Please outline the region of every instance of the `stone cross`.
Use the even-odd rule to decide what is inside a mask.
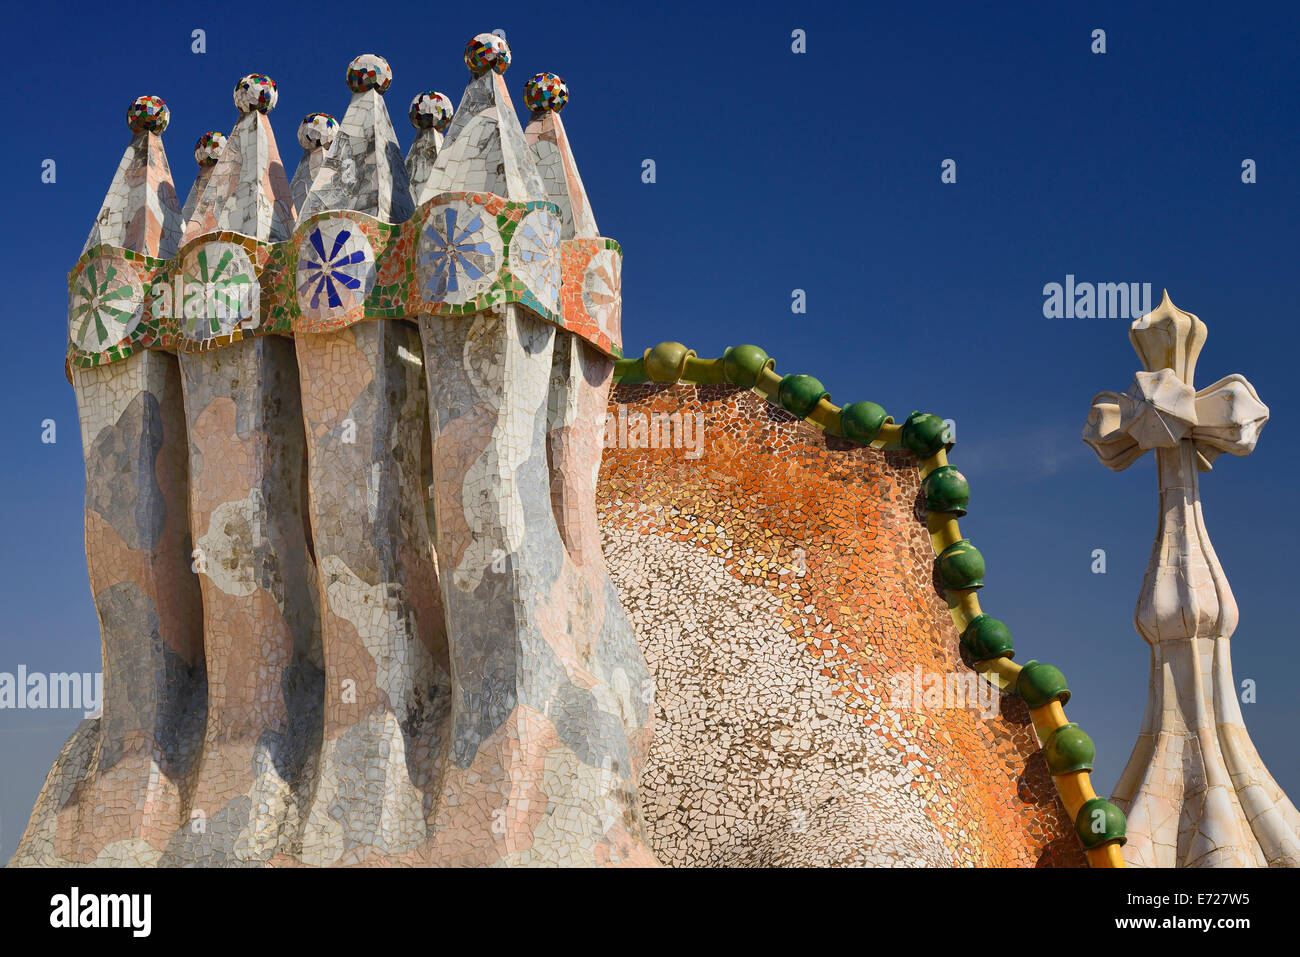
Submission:
[[[1300,866],[1300,814],[1266,769],[1244,726],[1231,667],[1229,640],[1238,622],[1238,608],[1204,526],[1197,479],[1223,451],[1242,456],[1251,453],[1269,413],[1248,380],[1236,373],[1198,391],[1193,387],[1194,368],[1208,331],[1201,319],[1176,307],[1165,293],[1157,309],[1132,323],[1129,336],[1144,366],[1126,393],[1103,392],[1094,397],[1083,437],[1106,466],[1117,471],[1128,467],[1149,449],[1155,449],[1159,483],[1159,526],[1135,615],[1136,628],[1151,648],[1150,684],[1141,733],[1111,799],[1128,814],[1126,859],[1130,865],[1155,867]]]

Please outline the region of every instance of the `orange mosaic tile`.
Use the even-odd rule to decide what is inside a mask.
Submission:
[[[758,831],[742,827],[729,863],[743,863],[778,847],[765,861],[827,864],[892,860],[973,866],[1083,866],[1084,859],[1039,747],[1023,701],[1001,695],[992,718],[973,707],[899,707],[895,695],[901,675],[972,676],[933,574],[933,554],[926,530],[917,459],[909,451],[885,452],[834,438],[737,386],[619,385],[612,391],[597,501],[611,572],[663,696],[677,686],[699,686],[712,705],[674,710],[657,701],[655,741],[641,784],[655,852],[665,864],[721,863],[728,843],[717,835],[755,816],[744,803],[781,804],[787,812]],[[737,698],[726,674],[712,669],[707,643],[729,643],[736,625],[724,619],[733,597],[767,630],[751,654],[780,653],[780,642],[799,650],[802,676],[774,679],[770,704],[760,693],[726,715],[718,703]],[[861,833],[844,816],[891,821],[874,829],[875,849],[818,840],[815,816],[828,794],[849,799],[834,825],[838,834]],[[699,611],[696,641],[676,642],[655,632],[667,591]],[[785,698],[823,718],[811,750],[778,734]],[[662,548],[685,550],[686,574],[653,583],[647,571],[672,565]],[[711,803],[722,810],[682,815],[681,806]],[[704,752],[705,759],[684,767],[681,754]],[[756,765],[746,747],[767,751]],[[727,768],[727,774],[709,774],[708,763]]]

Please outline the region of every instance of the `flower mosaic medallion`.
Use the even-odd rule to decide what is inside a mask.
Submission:
[[[70,339],[80,350],[92,353],[100,352],[120,342],[131,335],[142,319],[144,302],[143,286],[133,265],[118,254],[105,252],[89,260],[73,283],[68,318]]]
[[[183,328],[185,337],[194,342],[230,335],[245,319],[256,319],[258,312],[258,284],[254,268],[246,250],[242,246],[220,241],[200,245],[185,256],[182,270],[184,283]]]
[[[313,320],[328,320],[356,318],[375,282],[376,272],[374,251],[369,241],[356,224],[344,217],[321,220],[309,232],[299,249],[296,282],[298,304],[304,315]]]
[[[561,225],[559,218],[547,210],[538,208],[527,214],[516,229],[511,243],[510,266],[512,272],[545,307],[553,312],[559,310],[559,292],[561,281],[560,241]]]
[[[612,336],[618,331],[621,318],[621,255],[609,248],[599,251],[592,259],[584,275],[582,295],[583,305],[600,330]]]
[[[489,289],[495,280],[502,253],[500,236],[490,215],[480,207],[468,203],[452,201],[432,211],[421,232],[417,254],[417,277],[424,296],[432,302],[458,305],[468,302]]]

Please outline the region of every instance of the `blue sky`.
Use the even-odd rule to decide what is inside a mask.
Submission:
[[[0,569],[0,670],[98,670],[99,643],[82,550],[83,472],[73,393],[62,375],[67,279],[128,139],[124,110],[141,93],[162,95],[173,114],[164,139],[182,198],[196,172],[190,149],[200,133],[233,126],[232,85],[243,73],[265,72],[278,82],[281,100],[272,118],[287,166],[297,163],[296,121],[308,111],[345,112],[345,66],[362,51],[384,54],[396,75],[388,99],[405,149],[413,133],[402,117],[414,93],[436,87],[458,101],[467,77],[460,51],[475,32],[505,29],[515,57],[507,79],[515,96],[533,72],[558,71],[572,89],[565,120],[601,230],[624,245],[624,340],[629,353],[674,338],[710,357],[741,341],[763,345],[783,371],[818,375],[839,404],[870,398],[900,418],[918,407],[956,420],[958,444],[951,457],[973,484],[971,512],[961,525],[989,562],[984,608],[1012,626],[1021,661],[1033,657],[1061,666],[1075,691],[1068,712],[1098,743],[1097,790],[1108,794],[1129,754],[1143,711],[1149,656],[1131,621],[1156,522],[1155,463],[1149,455],[1119,475],[1104,469],[1078,438],[1094,392],[1125,389],[1139,367],[1121,319],[1044,319],[1042,286],[1053,281],[1149,282],[1209,324],[1196,385],[1239,371],[1253,381],[1272,418],[1249,459],[1223,457],[1202,483],[1205,519],[1242,611],[1232,650],[1236,677],[1258,682],[1258,703],[1242,706],[1250,733],[1279,784],[1300,798],[1292,600],[1296,574],[1285,545],[1300,533],[1293,497],[1300,394],[1295,382],[1297,224],[1300,220],[1300,139],[1294,47],[1300,15],[1294,5],[1022,4],[988,7],[792,4],[492,4],[490,14],[392,1],[371,7],[328,2],[249,9],[121,4],[84,11],[53,3],[27,4],[6,13],[11,115],[0,165],[8,223],[2,239],[16,336],[0,358],[4,394]],[[70,713],[0,711],[0,859],[11,854],[46,769],[77,719]],[[791,290],[807,290],[807,316],[790,314]],[[1090,573],[1093,549],[1107,550],[1107,574]],[[1092,29],[1106,30],[1107,53],[1090,53]],[[941,162],[957,161],[957,183],[940,183]],[[42,420],[57,421],[57,443],[40,442]],[[206,30],[206,54],[191,53],[191,30]],[[1243,159],[1256,160],[1258,182],[1241,183]],[[806,30],[807,53],[791,52],[792,30]],[[41,183],[43,160],[56,161],[57,182]],[[641,182],[643,159],[656,161],[656,183]]]

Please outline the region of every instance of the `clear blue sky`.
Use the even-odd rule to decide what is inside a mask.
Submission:
[[[0,670],[98,670],[99,643],[82,550],[83,472],[73,393],[62,375],[67,279],[128,139],[124,110],[141,93],[162,95],[173,113],[165,141],[182,198],[195,175],[191,147],[200,133],[233,126],[232,85],[243,73],[266,72],[280,84],[274,124],[287,166],[297,163],[296,123],[305,112],[345,112],[347,62],[362,51],[384,54],[396,75],[387,98],[405,148],[413,134],[403,115],[414,93],[435,87],[458,101],[467,77],[460,51],[473,33],[504,28],[516,58],[506,78],[515,94],[535,71],[558,71],[572,88],[565,119],[600,227],[625,248],[624,340],[630,354],[664,339],[682,340],[707,357],[744,341],[764,346],[784,371],[817,374],[839,403],[871,398],[899,417],[918,407],[957,420],[954,456],[975,490],[963,529],[988,559],[984,607],[1011,625],[1020,654],[1061,666],[1075,691],[1068,712],[1098,743],[1097,789],[1108,794],[1128,755],[1142,715],[1149,658],[1131,620],[1156,521],[1155,464],[1149,456],[1120,475],[1105,470],[1078,437],[1095,391],[1126,388],[1138,366],[1121,319],[1043,319],[1043,284],[1066,280],[1149,282],[1209,324],[1197,385],[1237,371],[1251,379],[1273,415],[1252,457],[1223,459],[1203,481],[1205,518],[1242,610],[1232,649],[1237,680],[1256,679],[1259,703],[1243,707],[1250,732],[1279,783],[1300,800],[1294,621],[1297,451],[1297,225],[1300,221],[1300,133],[1295,45],[1300,19],[1293,4],[1022,4],[986,7],[753,2],[706,12],[705,4],[473,4],[491,15],[426,4],[262,4],[249,8],[121,3],[84,10],[51,3],[18,5],[5,15],[11,113],[0,161],[13,343],[2,355],[3,437]],[[0,859],[11,854],[44,772],[76,720],[70,713],[0,712]],[[808,315],[790,314],[792,289],[807,290]],[[1107,550],[1108,574],[1090,573],[1092,549]],[[1108,53],[1089,53],[1092,29],[1106,29]],[[57,420],[58,443],[41,444],[41,420]],[[940,162],[957,160],[957,184],[940,183]],[[791,53],[791,30],[807,31],[807,54]],[[1242,159],[1257,161],[1258,183],[1241,183]],[[206,29],[207,54],[190,53],[194,28]],[[44,159],[57,161],[57,183],[40,182]],[[657,183],[641,183],[643,159],[656,161]]]

